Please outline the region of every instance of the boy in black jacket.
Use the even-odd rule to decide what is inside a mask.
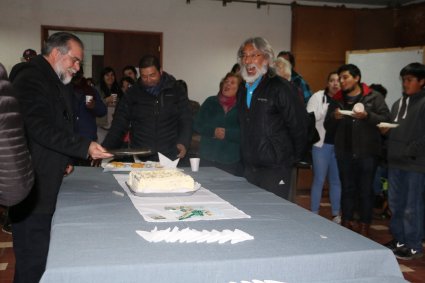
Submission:
[[[411,63],[402,69],[400,73],[403,85],[403,96],[392,105],[391,116],[392,122],[399,125],[389,131],[389,127],[380,129],[384,133],[388,133],[388,162],[389,170],[388,174],[389,186],[389,205],[392,212],[392,217],[390,223],[390,229],[394,239],[385,245],[392,250],[398,259],[409,259],[418,258],[423,256],[422,240],[424,235],[424,203],[425,181],[425,78],[425,65],[418,63]]]

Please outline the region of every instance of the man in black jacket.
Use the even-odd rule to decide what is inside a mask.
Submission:
[[[30,63],[20,64],[11,80],[15,88],[22,112],[35,175],[35,183],[28,197],[18,205],[11,207],[10,214],[12,220],[13,242],[16,260],[14,282],[39,282],[45,268],[49,246],[51,222],[55,207],[58,193],[63,177],[72,172],[71,157],[84,158],[90,157],[95,159],[112,157],[100,145],[88,139],[75,135],[73,129],[72,104],[71,106],[72,89],[66,86],[71,80],[73,75],[79,70],[83,55],[83,45],[79,38],[69,33],[60,32],[51,35],[42,50],[42,54],[32,59]]]
[[[399,126],[392,128],[381,128],[382,133],[388,132],[388,173],[389,189],[388,194],[389,206],[392,213],[390,225],[390,229],[394,239],[385,245],[392,250],[397,258],[406,260],[423,257],[424,221],[425,172],[425,69],[425,65],[417,62],[405,66],[400,73],[403,85],[403,96],[393,104],[391,111],[391,121]]]
[[[160,152],[171,159],[182,158],[185,156],[190,144],[192,129],[192,116],[187,93],[186,84],[182,81],[177,80],[172,76],[161,70],[158,58],[151,55],[147,55],[142,58],[139,63],[140,73],[140,78],[136,85],[131,87],[118,104],[111,127],[102,145],[108,148],[114,149],[119,147],[122,142],[122,138],[127,131],[130,130],[130,147],[135,148],[147,148],[154,152]]]
[[[273,61],[274,54],[270,45],[265,39],[258,37],[246,40],[241,46],[238,52],[238,59],[241,66],[241,74],[246,82],[245,87],[241,88],[239,95],[239,117],[241,129],[241,154],[245,169],[245,176],[248,181],[283,198],[288,199],[291,180],[290,174],[293,163],[300,160],[306,147],[307,137],[307,128],[306,111],[289,82],[276,75],[270,67]]]
[[[382,140],[377,124],[388,121],[390,117],[389,110],[382,95],[372,90],[365,84],[361,82],[361,73],[359,68],[351,63],[339,67],[338,72],[341,84],[341,90],[332,97],[324,124],[326,131],[335,131],[335,150],[340,176],[342,188],[341,200],[342,216],[342,225],[368,237],[373,214],[373,182],[379,158],[382,154]],[[354,217],[357,202],[358,204],[359,226]]]

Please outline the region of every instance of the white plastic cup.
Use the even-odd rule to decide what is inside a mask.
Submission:
[[[86,95],[85,99],[86,97],[86,104],[91,102],[93,100],[93,96],[91,95]]]
[[[118,96],[116,93],[112,93],[114,94],[111,94],[111,96],[113,99],[113,105],[116,105],[117,100]]]
[[[199,168],[200,158],[190,158],[190,163],[192,172],[198,172],[199,170]]]

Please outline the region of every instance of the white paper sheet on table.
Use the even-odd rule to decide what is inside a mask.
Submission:
[[[113,174],[115,178],[131,200],[133,204],[146,221],[151,222],[173,222],[188,221],[211,220],[236,219],[249,218],[251,217],[235,207],[215,194],[204,188],[201,188],[192,195],[179,196],[151,197],[139,197],[132,194],[125,183],[129,176],[125,174]]]

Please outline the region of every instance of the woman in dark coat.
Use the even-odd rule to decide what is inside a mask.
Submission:
[[[7,78],[4,67],[0,64],[0,155],[0,205],[11,206],[16,204],[25,198],[28,194],[32,186],[34,179],[32,167],[23,128],[23,121],[19,109],[19,105],[15,98],[11,96],[13,91],[10,83],[4,79]]]

